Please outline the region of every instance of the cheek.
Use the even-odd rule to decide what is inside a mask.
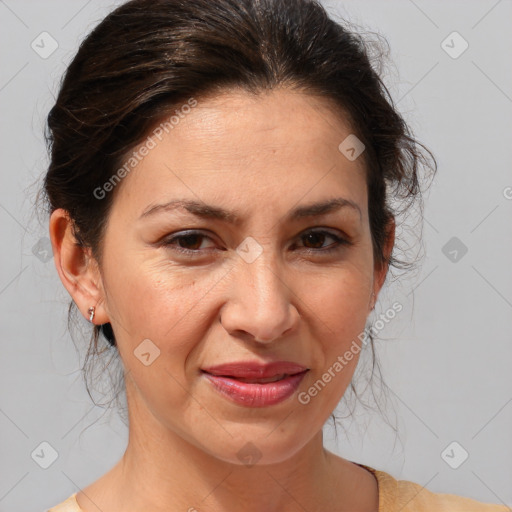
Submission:
[[[311,414],[321,414],[323,421],[335,409],[349,386],[357,365],[362,347],[361,335],[364,331],[367,317],[368,298],[370,293],[370,283],[361,272],[339,272],[337,279],[332,273],[324,279],[317,279],[309,297],[311,324],[316,326],[311,349],[315,354],[315,372],[310,374],[304,383],[303,391],[298,397],[299,403],[307,407]]]
[[[136,338],[141,336],[154,339],[155,343],[164,344],[170,338],[179,343],[181,337],[176,337],[174,332],[180,332],[190,323],[188,320],[200,304],[206,290],[212,286],[211,278],[199,279],[189,272],[167,271],[145,267],[139,267],[136,273],[128,274],[124,271],[117,276],[120,286],[114,299],[124,324],[128,325],[132,342],[136,343]]]
[[[371,292],[371,281],[366,274],[359,269],[351,268],[344,268],[337,271],[329,272],[323,276],[315,275],[314,284],[309,283],[305,290],[304,301],[308,304],[312,314],[316,315],[323,325],[330,336],[335,337],[341,342],[358,330],[364,329],[365,324],[368,313],[368,305]]]
[[[190,395],[186,390],[189,386],[190,375],[185,374],[186,361],[194,349],[198,346],[207,328],[208,317],[201,309],[206,303],[205,291],[213,287],[216,280],[214,276],[199,278],[194,276],[192,272],[185,272],[174,269],[158,269],[142,263],[134,272],[126,266],[118,265],[118,270],[111,274],[111,293],[118,316],[119,338],[118,347],[123,364],[127,371],[131,372],[133,380],[150,408],[157,417],[162,410],[180,410],[190,407]]]
[[[184,386],[189,375],[185,375],[187,359],[194,357],[195,352],[201,349],[205,335],[211,327],[216,309],[212,304],[216,288],[222,286],[222,279],[226,272],[226,268],[207,269],[178,267],[159,255],[159,257],[134,257],[136,264],[131,261],[117,261],[117,265],[111,267],[109,277],[110,290],[109,297],[116,311],[115,317],[120,325],[118,346],[125,365],[129,369],[137,371],[140,362],[132,356],[144,340],[149,339],[159,350],[158,357],[153,364],[160,372],[158,378],[170,378],[162,372],[168,371]]]
[[[317,387],[311,391],[320,395],[316,403],[323,403],[322,411],[334,408],[349,384],[357,365],[362,346],[361,335],[364,331],[368,313],[368,303],[371,290],[371,280],[364,268],[348,265],[337,272],[329,272],[324,277],[316,276],[314,286],[310,286],[308,301],[310,305],[311,325],[317,326],[313,336],[316,345],[314,349],[317,356],[318,370],[311,378],[308,387],[312,385]],[[328,388],[327,392],[320,392],[324,385]]]

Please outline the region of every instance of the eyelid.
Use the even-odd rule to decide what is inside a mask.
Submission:
[[[353,241],[347,234],[342,231],[338,230],[334,230],[331,228],[326,228],[320,226],[313,228],[309,228],[303,231],[296,237],[300,238],[310,233],[318,233],[323,234],[329,236],[335,240],[335,243],[330,245],[325,248],[316,249],[312,248],[304,248],[303,250],[309,253],[328,254],[340,250],[344,246],[348,246],[353,245]]]
[[[170,246],[174,242],[180,239],[196,235],[201,237],[210,239],[210,240],[214,241],[213,237],[201,230],[197,229],[185,229],[187,230],[178,231],[171,234],[166,235],[160,239],[157,243],[158,246]],[[203,251],[199,250],[188,250],[190,252],[198,253]],[[187,251],[183,248],[178,248],[184,251]]]

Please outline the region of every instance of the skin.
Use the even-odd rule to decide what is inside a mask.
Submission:
[[[85,317],[90,306],[96,306],[95,324],[112,323],[125,372],[129,417],[129,442],[123,458],[105,475],[78,493],[77,500],[83,511],[189,510],[266,512],[315,511],[326,510],[377,511],[378,503],[377,482],[370,472],[324,449],[321,429],[349,385],[359,358],[357,354],[306,406],[298,402],[297,393],[306,390],[357,340],[386,277],[387,267],[374,262],[368,215],[368,202],[363,157],[350,162],[337,147],[351,132],[350,126],[324,99],[282,88],[254,96],[236,89],[202,99],[118,185],[103,242],[102,262],[95,261],[88,250],[75,246],[66,212],[56,209],[49,222],[56,267],[62,282]],[[200,367],[240,360],[261,361],[285,360],[297,362],[310,368],[296,394],[277,405],[255,408],[238,405],[221,396],[200,373]],[[175,199],[191,199],[239,212],[241,223],[235,226],[219,219],[202,219],[184,210],[162,211],[140,219],[146,208]],[[356,203],[361,211],[346,206],[332,213],[289,221],[285,217],[292,208],[341,196]],[[181,246],[196,251],[196,257],[183,255],[173,246],[158,245],[159,240],[194,229],[206,236],[181,240]],[[133,353],[145,338],[159,348],[161,354],[147,367]],[[235,251],[248,236],[256,240],[263,252],[250,264]],[[327,254],[322,250],[336,245],[330,235],[307,238],[305,233],[322,228],[351,242]],[[250,441],[262,455],[255,465],[247,466],[236,455]],[[384,251],[389,257],[394,241],[394,222]]]

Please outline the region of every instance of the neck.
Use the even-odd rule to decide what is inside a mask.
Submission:
[[[129,409],[130,417],[129,442],[123,457],[109,473],[109,491],[119,497],[119,509],[126,512],[144,509],[155,511],[183,510],[193,512],[203,510],[218,512],[240,509],[247,512],[313,510],[336,509],[340,507],[339,491],[344,472],[348,475],[348,465],[353,465],[324,449],[322,430],[290,458],[281,462],[267,465],[255,464],[251,466],[227,462],[207,452],[158,422],[144,404],[137,400],[132,400]],[[350,495],[350,484],[342,490]]]

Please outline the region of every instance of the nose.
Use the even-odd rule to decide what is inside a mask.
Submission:
[[[283,273],[277,265],[272,263],[262,255],[250,264],[240,259],[235,269],[231,272],[230,285],[226,302],[221,309],[220,320],[227,332],[234,336],[243,336],[257,342],[267,344],[288,334],[295,330],[300,320],[299,312],[290,300],[295,297],[291,284],[285,281]]]

